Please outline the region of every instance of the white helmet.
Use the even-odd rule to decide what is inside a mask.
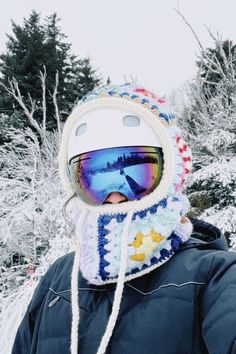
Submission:
[[[80,154],[96,150],[115,147],[136,146],[144,146],[161,147],[160,141],[150,125],[138,115],[124,109],[111,107],[106,107],[104,108],[98,108],[86,113],[76,122],[71,131],[68,143],[68,162],[72,158]]]

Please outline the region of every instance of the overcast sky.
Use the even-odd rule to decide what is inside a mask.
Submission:
[[[39,0],[7,0],[1,5],[0,20],[0,52],[5,51],[6,33],[11,33],[11,18],[18,24],[22,23],[24,17],[28,16],[33,9],[41,13],[42,18],[56,12],[61,19],[61,29],[68,37],[68,42],[72,43],[72,52],[82,57],[90,55],[93,66],[97,68],[99,72],[105,78],[109,75],[113,83],[122,83],[125,75],[129,80],[130,75],[138,78],[138,82],[150,89],[162,95],[167,94],[195,75],[196,71],[195,61],[199,50],[197,43],[188,27],[173,9],[177,6],[176,0],[118,0]],[[211,46],[213,42],[204,26],[209,26],[215,35],[218,31],[224,39],[232,39],[236,44],[236,0],[179,0],[180,9],[196,31],[201,41],[204,46]]]

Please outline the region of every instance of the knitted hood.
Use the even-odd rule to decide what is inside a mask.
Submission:
[[[71,350],[73,354],[77,354],[78,323],[79,319],[78,296],[78,274],[79,268],[83,275],[90,283],[98,285],[106,283],[116,282],[117,286],[112,311],[106,331],[98,350],[99,354],[104,353],[116,322],[125,281],[141,276],[158,267],[169,259],[189,237],[192,231],[192,224],[185,215],[188,210],[188,201],[182,192],[182,188],[190,172],[192,163],[191,152],[182,137],[180,129],[176,125],[176,118],[164,100],[137,84],[127,84],[119,86],[108,86],[102,87],[85,96],[78,104],[66,122],[64,127],[59,155],[59,164],[61,181],[70,198],[75,194],[68,173],[68,148],[71,132],[76,123],[84,117],[89,112],[94,112],[105,107],[122,109],[140,117],[148,123],[157,137],[163,150],[164,166],[161,181],[153,191],[139,200],[130,201],[120,204],[102,205],[96,206],[88,204],[76,195],[74,202],[77,241],[75,258],[72,276],[72,310],[73,314]],[[106,127],[101,127],[99,134],[105,134]]]

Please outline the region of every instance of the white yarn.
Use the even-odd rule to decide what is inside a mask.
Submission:
[[[79,270],[80,248],[80,235],[81,227],[87,213],[86,209],[79,215],[79,219],[77,224],[76,227],[76,251],[75,253],[73,266],[71,280],[71,293],[72,311],[72,315],[71,338],[71,354],[78,354],[78,338],[79,316],[79,294],[78,290],[79,286],[78,281]]]
[[[124,286],[125,274],[127,262],[127,240],[129,228],[133,215],[133,211],[131,211],[127,214],[127,218],[121,238],[121,246],[120,267],[119,272],[116,289],[114,297],[113,305],[111,315],[110,315],[106,330],[104,334],[98,350],[96,354],[104,354],[106,350],[108,344],[113,332],[118,315],[120,307],[121,300]]]
[[[79,109],[73,111],[70,117],[65,124],[63,132],[59,155],[59,169],[61,180],[69,196],[74,193],[68,174],[67,167],[67,153],[68,141],[71,130],[76,122],[86,113],[102,107],[123,108],[129,110],[133,113],[143,117],[146,122],[150,124],[160,141],[163,151],[165,159],[163,175],[159,185],[154,191],[139,200],[131,201],[120,204],[93,206],[86,203],[81,198],[75,198],[75,203],[79,210],[85,210],[79,216],[79,220],[76,227],[77,244],[72,272],[71,281],[72,322],[71,331],[71,354],[78,354],[79,309],[79,291],[78,282],[80,255],[80,244],[82,224],[86,215],[87,211],[95,212],[99,214],[106,214],[110,215],[119,213],[123,214],[127,214],[126,220],[121,237],[121,249],[119,271],[112,309],[105,332],[102,338],[97,354],[104,354],[114,329],[117,319],[120,307],[125,280],[136,278],[138,274],[132,274],[127,278],[125,275],[127,264],[127,239],[129,228],[134,212],[138,212],[146,209],[166,197],[175,177],[176,158],[172,139],[170,135],[169,129],[172,123],[168,124],[154,114],[143,106],[119,97],[101,97],[85,103],[77,108]],[[161,264],[157,264],[143,270],[139,275],[140,276],[149,272]],[[103,283],[109,283],[114,281],[111,279]],[[165,259],[162,263],[166,262],[169,259]]]

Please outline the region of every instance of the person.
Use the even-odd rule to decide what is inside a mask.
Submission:
[[[61,180],[74,209],[76,241],[75,251],[56,260],[39,283],[16,335],[12,354],[158,354],[217,354],[236,353],[236,254],[228,251],[226,242],[220,231],[213,225],[187,216],[189,203],[184,191],[184,185],[190,173],[192,162],[191,151],[183,139],[174,114],[164,100],[137,84],[125,84],[118,86],[106,86],[93,91],[82,99],[67,120],[64,127],[59,155],[59,165]]]

